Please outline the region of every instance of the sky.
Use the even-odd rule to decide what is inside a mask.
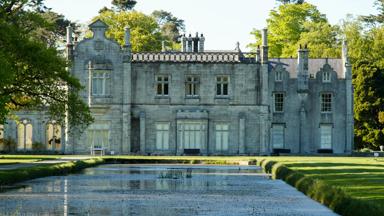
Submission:
[[[235,48],[236,42],[240,42],[240,46],[243,51],[247,51],[246,45],[254,41],[250,33],[254,29],[261,29],[265,27],[269,12],[278,5],[275,0],[169,0],[138,0],[135,10],[148,14],[155,10],[163,10],[168,11],[179,18],[185,20],[186,30],[187,35],[192,32],[193,36],[196,32],[203,33],[206,39],[205,46],[205,50],[230,50]],[[308,0],[306,1],[317,6],[321,13],[325,14],[331,24],[337,24],[349,14],[356,15],[363,15],[374,14],[378,13],[374,5],[375,0]],[[92,17],[96,16],[99,10],[105,6],[110,7],[111,0],[46,0],[46,5],[54,11],[61,14],[65,15],[68,19],[82,23],[89,23]]]

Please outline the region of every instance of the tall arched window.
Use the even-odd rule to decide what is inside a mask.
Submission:
[[[46,138],[47,150],[61,150],[61,127],[56,121],[52,120],[53,121],[48,122],[46,128]]]
[[[18,142],[17,149],[20,150],[30,150],[32,149],[33,135],[33,127],[29,119],[24,119],[18,124],[17,128],[18,126]]]

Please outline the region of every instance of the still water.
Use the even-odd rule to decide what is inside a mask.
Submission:
[[[280,180],[271,180],[261,172],[260,168],[255,166],[214,166],[192,165],[145,165],[111,164],[87,169],[80,173],[66,176],[56,176],[31,180],[19,185],[21,187],[0,194],[0,215],[154,215],[158,216],[189,215],[335,215],[330,210],[308,198]]]

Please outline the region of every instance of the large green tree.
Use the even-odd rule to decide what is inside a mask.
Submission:
[[[0,3],[0,88],[0,123],[4,123],[5,118],[16,111],[22,109],[40,109],[45,110],[55,119],[62,123],[67,116],[71,127],[70,129],[82,130],[93,120],[88,107],[79,97],[78,93],[82,88],[78,80],[66,71],[67,63],[60,53],[55,49],[51,40],[57,32],[53,32],[52,27],[54,26],[51,19],[47,19],[44,15],[47,10],[44,5],[42,0],[5,0]],[[43,32],[48,32],[53,36],[49,40],[42,40]]]
[[[179,39],[181,35],[185,30],[185,27],[184,20],[180,19],[176,17],[171,13],[163,10],[155,10],[152,14],[152,15],[156,20],[160,28],[162,36],[163,36],[164,40],[168,42],[168,46],[170,46],[174,48],[177,48],[179,44]]]
[[[326,18],[326,16],[319,11],[316,6],[305,2],[300,4],[283,4],[271,11],[267,20],[267,24],[269,41],[269,55],[272,57],[292,57],[297,56],[297,50],[300,44],[308,44],[309,49],[311,50],[310,57],[338,57],[340,54],[339,43],[337,43],[337,37],[338,28],[329,24]],[[248,45],[254,51],[261,43],[261,36],[260,31],[255,29],[251,34],[255,35],[256,42]]]
[[[124,11],[104,10],[96,17],[93,19],[100,19],[110,26],[107,32],[107,36],[116,40],[120,45],[124,45],[124,27],[129,26],[131,33],[131,39],[132,49],[134,52],[145,51],[161,51],[161,42],[163,38],[161,34],[159,26],[156,20],[151,16],[146,15],[140,12],[134,11]]]

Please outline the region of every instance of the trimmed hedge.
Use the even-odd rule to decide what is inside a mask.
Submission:
[[[365,201],[353,198],[345,193],[342,189],[332,186],[321,180],[304,175],[298,171],[295,171],[280,163],[270,160],[264,159],[257,162],[257,164],[261,166],[266,173],[270,173],[274,179],[281,179],[313,199],[325,205],[337,213],[346,216],[353,216],[368,215],[372,216],[379,215],[383,215],[384,207],[372,204]]]
[[[69,162],[57,164],[53,164],[41,165],[30,167],[16,169],[12,170],[8,170],[0,171],[0,188],[6,185],[17,183],[23,181],[44,177],[58,175],[66,175],[70,173],[82,170],[82,169],[98,165],[104,163],[104,159],[100,158],[91,159],[73,162]]]

